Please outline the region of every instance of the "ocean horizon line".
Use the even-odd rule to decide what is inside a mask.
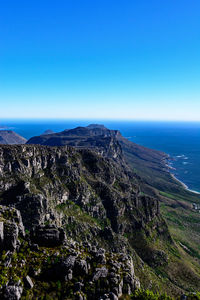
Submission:
[[[130,119],[110,118],[67,118],[69,117],[63,118],[44,118],[46,117],[40,118],[34,118],[36,117],[30,118],[13,118],[9,117],[7,118],[3,117],[1,118],[0,116],[0,124],[1,122],[10,121],[8,122],[24,121],[28,122],[35,121],[62,121],[60,122],[67,121],[90,121],[95,122],[99,121],[118,122],[144,122],[163,123],[195,123],[200,124],[200,120],[177,120],[157,119]]]

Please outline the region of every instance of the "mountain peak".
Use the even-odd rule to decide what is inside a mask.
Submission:
[[[104,129],[108,130],[104,125],[100,124],[89,124],[87,127],[87,128],[92,129],[99,128],[100,129]]]
[[[15,132],[11,130],[0,130],[0,144],[25,144],[27,140],[26,139]]]

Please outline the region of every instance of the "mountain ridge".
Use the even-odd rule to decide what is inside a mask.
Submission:
[[[128,165],[131,166],[134,171],[136,171],[139,176],[151,186],[159,188],[159,189],[168,185],[168,182],[170,182],[170,186],[174,186],[174,189],[177,189],[181,184],[174,180],[170,174],[169,169],[166,163],[170,156],[163,152],[147,148],[143,146],[134,143],[122,136],[119,130],[112,130],[108,129],[103,125],[95,124],[91,124],[85,127],[77,127],[73,129],[68,129],[61,132],[56,133],[44,136],[38,136],[30,138],[27,142],[27,144],[36,144],[52,146],[62,146],[67,145],[72,146],[78,148],[89,148],[98,150],[101,147],[103,150],[105,144],[105,140],[110,138],[120,145],[125,159]],[[152,183],[152,174],[154,178]]]
[[[60,299],[104,299],[131,298],[130,294],[140,287],[168,293],[169,295],[178,296],[187,291],[200,289],[200,272],[198,266],[200,262],[200,255],[196,246],[199,240],[199,216],[192,208],[192,203],[200,201],[198,196],[183,189],[182,185],[172,178],[165,164],[168,156],[161,152],[149,149],[132,143],[123,137],[118,130],[111,131],[104,127],[93,124],[88,128],[80,127],[53,135],[52,143],[59,142],[58,146],[33,144],[34,138],[24,145],[0,145],[0,246],[2,251],[1,262],[1,274],[9,273],[0,277],[0,292],[3,296],[16,290],[22,299],[33,299],[41,294],[45,297],[59,295]],[[36,137],[45,142],[52,139],[51,135]],[[7,272],[7,259],[12,266]],[[19,266],[22,260],[26,262],[20,270]],[[13,283],[12,277],[21,279]],[[57,279],[60,287],[56,286]],[[64,142],[65,146],[59,146]]]

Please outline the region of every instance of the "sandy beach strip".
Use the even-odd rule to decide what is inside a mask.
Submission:
[[[200,192],[189,189],[187,185],[177,178],[174,174],[170,173],[170,174],[174,180],[180,183],[184,188],[185,189],[188,191],[189,191],[196,194],[200,194]]]

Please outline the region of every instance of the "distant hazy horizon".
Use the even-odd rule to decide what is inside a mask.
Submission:
[[[200,124],[200,120],[188,120],[179,119],[181,120],[175,119],[133,119],[107,118],[66,118],[50,118],[46,117],[42,118],[33,118],[35,117],[27,118],[17,118],[15,117],[11,118],[0,117],[0,126],[8,122],[18,123],[19,122],[25,122],[29,123],[34,122],[38,123],[42,122],[50,122],[54,123],[67,122],[85,122],[89,124],[103,124],[104,120],[106,122],[123,122],[132,123],[130,122],[137,123],[161,123],[178,124],[182,124],[186,123],[191,124]]]

